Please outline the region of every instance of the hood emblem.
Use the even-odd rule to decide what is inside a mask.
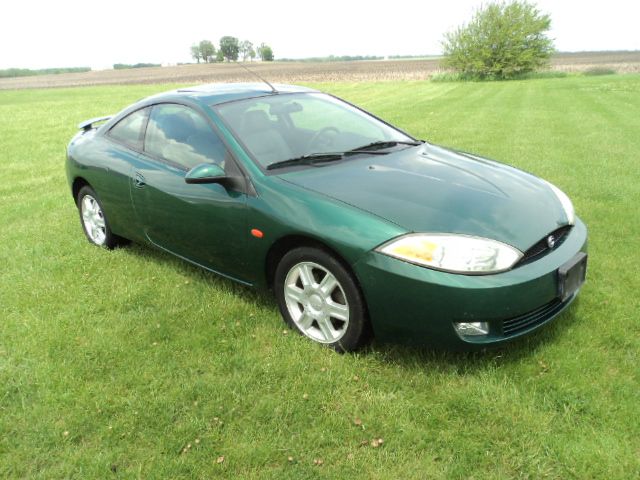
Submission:
[[[556,243],[556,239],[553,234],[547,237],[546,241],[549,248],[549,249],[553,249]]]

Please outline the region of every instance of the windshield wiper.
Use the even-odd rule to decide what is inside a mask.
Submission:
[[[380,150],[399,145],[419,146],[424,142],[412,141],[377,141],[343,152],[312,153],[289,159],[272,163],[265,168],[270,170],[297,165],[311,165],[319,163],[338,161],[342,159],[346,156],[362,153],[380,155],[384,155],[390,152],[383,152],[378,150]]]
[[[376,141],[350,150],[350,152],[367,152],[379,150],[401,145],[417,146],[422,144],[422,142],[416,141]]]
[[[267,170],[271,170],[296,165],[310,165],[318,163],[337,161],[342,159],[344,155],[343,153],[312,153],[289,159],[272,163],[266,167]]]

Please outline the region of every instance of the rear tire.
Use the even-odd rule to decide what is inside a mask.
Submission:
[[[359,288],[352,274],[334,257],[321,249],[309,247],[299,247],[288,252],[281,260],[276,269],[274,283],[275,293],[280,311],[285,321],[289,326],[310,339],[334,349],[339,352],[349,352],[358,349],[369,339],[370,330],[366,312],[366,306]]]
[[[86,185],[79,190],[76,202],[79,211],[80,219],[83,231],[89,242],[97,246],[112,249],[124,242],[123,239],[112,232],[107,218],[102,205],[95,191],[90,186]]]

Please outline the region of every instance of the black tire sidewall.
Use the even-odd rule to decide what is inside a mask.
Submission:
[[[101,201],[97,194],[91,187],[86,185],[79,190],[76,200],[82,230],[89,242],[96,246],[110,249],[114,248],[117,244],[116,238],[113,234],[110,228],[108,219]],[[105,242],[102,244],[96,244],[87,231],[82,216],[82,208],[81,203],[83,198],[88,195],[95,199],[102,212],[105,223]]]
[[[343,264],[328,252],[314,247],[299,247],[292,250],[283,256],[276,269],[274,281],[274,288],[277,301],[281,314],[288,325],[302,335],[304,334],[295,323],[289,313],[284,296],[284,283],[287,275],[292,267],[302,262],[313,262],[319,264],[334,275],[342,287],[349,306],[349,323],[346,331],[342,338],[333,343],[324,343],[322,344],[341,352],[354,351],[364,344],[368,338],[368,322],[364,300],[356,280]]]

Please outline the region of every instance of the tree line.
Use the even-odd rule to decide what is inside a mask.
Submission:
[[[151,67],[160,67],[161,65],[162,64],[152,63],[143,63],[129,64],[115,63],[117,64],[113,64],[113,69],[117,70],[122,69],[148,68]]]
[[[244,62],[248,59],[252,61],[257,56],[263,61],[273,61],[274,57],[272,48],[264,43],[254,48],[253,43],[247,40],[240,41],[238,38],[231,36],[224,36],[220,38],[218,48],[209,40],[203,40],[198,43],[191,46],[191,56],[199,63],[202,61],[206,63],[229,61],[236,61],[241,57]]]
[[[66,67],[64,68],[56,68],[34,69],[26,69],[16,68],[0,69],[0,78],[18,77],[29,76],[42,75],[66,73],[88,72],[92,69],[89,67]]]

